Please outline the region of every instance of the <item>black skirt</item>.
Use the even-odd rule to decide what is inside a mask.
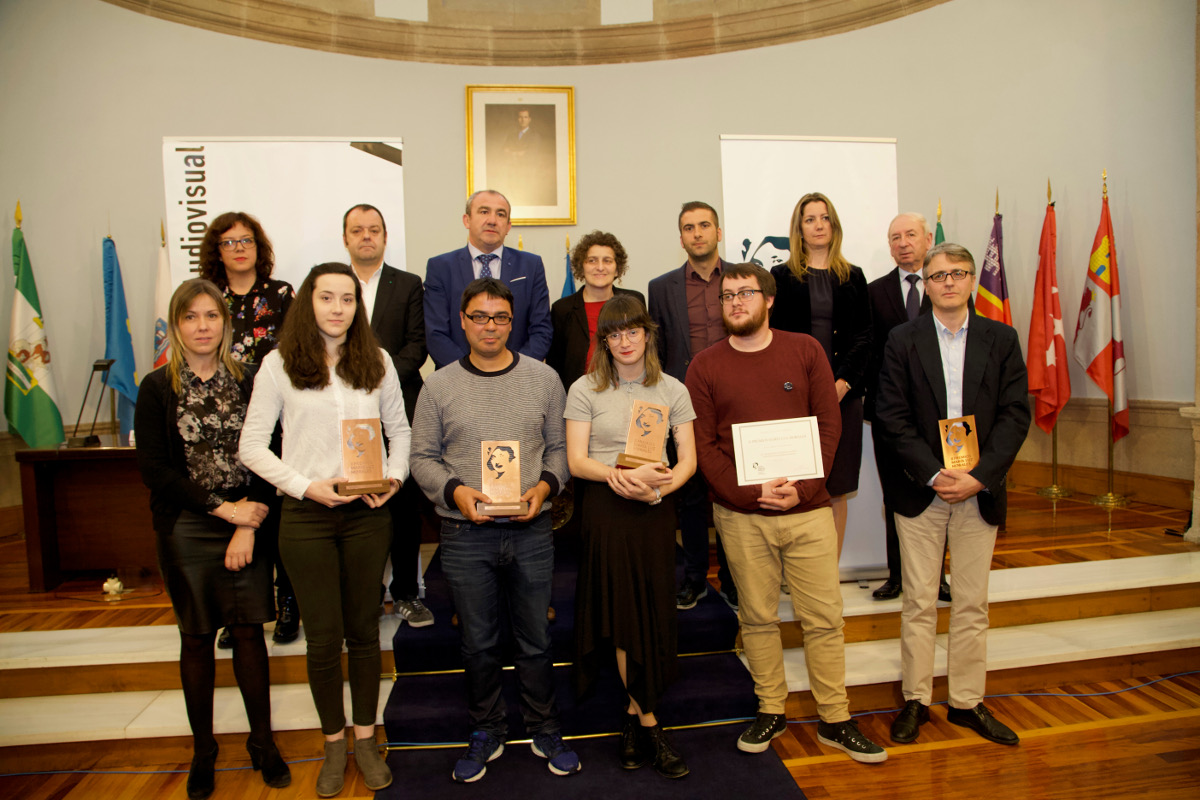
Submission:
[[[575,479],[576,490],[582,492],[582,547],[576,597],[576,684],[580,695],[586,694],[594,682],[602,659],[613,658],[613,647],[626,650],[628,691],[644,712],[653,712],[661,695],[677,675],[677,612],[675,606],[675,543],[676,515],[673,501],[654,505],[619,497],[605,484]]]
[[[829,474],[826,479],[826,488],[831,497],[837,497],[857,490],[862,457],[863,401],[861,397],[844,399],[840,404],[842,427],[841,436]]]
[[[224,564],[226,551],[235,527],[214,516],[181,511],[170,535],[159,533],[156,538],[159,567],[182,633],[198,635],[212,633],[225,626],[237,624],[263,624],[275,618],[272,592],[273,557],[256,539],[252,562],[239,571],[227,570]]]

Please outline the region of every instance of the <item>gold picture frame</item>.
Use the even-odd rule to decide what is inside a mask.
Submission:
[[[511,203],[512,225],[572,225],[576,223],[576,185],[573,86],[467,85],[466,90],[466,150],[468,195],[480,189],[493,189],[505,195]]]

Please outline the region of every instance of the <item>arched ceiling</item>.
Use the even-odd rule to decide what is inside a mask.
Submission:
[[[949,0],[104,0],[112,4],[153,17],[221,33],[316,50],[387,59],[468,65],[519,66],[581,65],[648,61],[698,56],[785,43],[836,34],[891,20],[940,4]]]

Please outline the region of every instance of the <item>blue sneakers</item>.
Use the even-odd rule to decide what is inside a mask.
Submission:
[[[483,777],[486,772],[486,764],[502,755],[504,748],[503,742],[483,731],[476,731],[471,734],[466,754],[456,762],[452,775],[453,781],[464,783],[476,781]]]
[[[581,764],[578,756],[564,741],[560,732],[556,731],[551,733],[544,733],[536,734],[532,737],[531,750],[537,756],[548,759],[548,768],[554,775],[565,776],[575,774],[581,770]]]

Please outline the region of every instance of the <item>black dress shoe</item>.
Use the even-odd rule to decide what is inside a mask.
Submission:
[[[909,700],[891,725],[890,738],[898,744],[906,744],[915,741],[918,736],[920,726],[929,720],[928,707],[917,700]]]
[[[872,596],[876,600],[889,600],[897,598],[902,593],[902,584],[900,580],[889,577],[880,587],[873,591]]]
[[[952,598],[949,586],[944,579],[939,583],[938,594],[938,600],[944,602],[951,602]]]
[[[642,735],[642,729],[637,715],[625,713],[625,721],[620,737],[619,755],[621,767],[628,770],[641,768],[651,761],[653,754],[646,745],[645,739]]]
[[[215,742],[210,753],[194,753],[190,767],[186,784],[187,797],[191,800],[203,800],[213,793],[215,786],[215,763],[218,753],[218,746]]]
[[[666,733],[657,723],[652,727],[643,727],[641,732],[647,743],[647,748],[653,756],[655,770],[664,777],[675,779],[684,777],[688,774],[689,770],[683,757],[675,750]]]
[[[279,614],[272,638],[273,642],[283,644],[295,641],[298,637],[300,624],[300,620],[296,598],[289,595],[280,595],[278,599]]]
[[[961,709],[950,707],[947,716],[949,722],[956,725],[973,729],[982,737],[999,744],[1010,745],[1016,745],[1020,742],[1017,734],[994,717],[984,704],[981,703],[970,709]]]
[[[222,629],[217,638],[217,648],[224,650],[231,650],[233,647],[232,633],[228,627]]]

